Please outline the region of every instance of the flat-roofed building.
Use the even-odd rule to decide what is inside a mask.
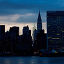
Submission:
[[[48,38],[47,36],[48,42],[48,48],[59,49],[63,49],[64,47],[64,11],[48,11],[47,14],[47,32]]]

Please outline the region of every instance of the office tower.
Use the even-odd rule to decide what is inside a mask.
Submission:
[[[39,12],[37,22],[37,28],[38,32],[40,30],[42,30],[42,21],[40,13],[40,10]]]
[[[35,42],[37,34],[37,30],[35,29],[34,28],[33,35],[33,39]]]
[[[31,36],[31,29],[30,31],[28,26],[24,26],[26,27],[23,27],[23,35],[27,36]]]
[[[48,11],[47,14],[47,32],[48,38],[47,36],[48,42],[48,48],[51,49],[57,49],[55,50],[63,49],[64,47],[64,11]]]
[[[10,31],[10,37],[13,38],[17,38],[19,35],[19,27],[13,26],[15,27],[10,27],[9,33]]]
[[[0,25],[0,40],[4,40],[5,32],[5,25]]]
[[[19,31],[19,27],[13,26],[15,27],[10,27],[9,34],[9,41],[12,54],[13,53],[16,51],[16,47],[18,42],[16,41],[18,41]]]
[[[23,41],[26,48],[29,48],[30,47],[31,49],[32,45],[32,40],[31,33],[31,29],[30,31],[28,26],[24,26],[26,27],[23,27]]]
[[[42,30],[42,21],[40,13],[40,10],[39,13],[37,23],[37,30],[34,30],[33,34],[34,32],[34,45],[33,45],[35,50],[38,51],[42,49],[46,49],[46,36],[44,32],[44,30]]]
[[[5,44],[4,46],[5,34],[5,25],[0,25],[0,52],[3,52],[4,50],[4,48]]]

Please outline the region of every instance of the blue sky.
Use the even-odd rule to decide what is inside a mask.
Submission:
[[[19,18],[18,17],[16,22],[34,22],[37,20],[34,18],[37,18],[38,12],[40,9],[41,13],[41,14],[43,22],[47,20],[45,20],[46,18],[44,17],[46,17],[45,13],[46,15],[46,11],[51,10],[64,10],[64,0],[0,0],[0,16],[2,16],[4,18],[3,16],[8,16],[9,17],[11,15],[20,15]],[[1,21],[4,21],[2,18]],[[7,21],[8,21],[8,20],[7,19]],[[14,21],[14,20],[13,19],[13,21]],[[6,22],[6,21],[5,20],[5,22]]]
[[[24,24],[25,22],[25,24],[37,22],[37,20],[39,9],[41,12],[42,22],[46,23],[46,11],[48,11],[53,10],[51,11],[56,10],[54,11],[58,10],[56,11],[60,10],[64,10],[64,0],[0,0],[0,24],[8,24],[6,25],[12,24],[10,25],[14,24],[18,24],[16,23],[21,24],[19,23],[23,24],[22,23]]]

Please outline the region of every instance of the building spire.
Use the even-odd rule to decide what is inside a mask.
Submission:
[[[41,20],[41,18],[40,11],[39,9],[38,20],[42,21]]]
[[[41,18],[40,11],[39,11],[37,23],[37,30],[42,30],[42,19]]]

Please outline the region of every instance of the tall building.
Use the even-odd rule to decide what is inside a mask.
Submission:
[[[11,38],[17,38],[18,35],[19,37],[19,27],[17,27],[13,26],[15,27],[10,27],[10,31],[9,29],[10,33]]]
[[[29,30],[28,24],[27,26],[23,27],[23,31],[22,40],[22,45],[23,49],[25,52],[29,52],[29,54],[32,50],[32,39],[31,34],[31,30]]]
[[[5,45],[4,46],[5,34],[5,25],[0,25],[0,52],[3,52],[4,47]]]
[[[0,25],[0,40],[3,40],[5,35],[5,25]]]
[[[47,32],[48,38],[47,36],[48,42],[48,48],[51,49],[63,49],[64,47],[64,11],[48,11],[47,14]]]
[[[40,10],[39,13],[37,21],[37,28],[38,32],[40,30],[42,30],[42,21],[40,13]]]
[[[13,26],[15,27],[10,27],[9,33],[9,37],[10,49],[12,53],[16,51],[16,47],[18,42],[16,41],[18,41],[19,31],[19,27]]]
[[[37,34],[37,30],[35,29],[33,32],[33,39],[35,42]]]
[[[44,32],[44,30],[42,30],[42,21],[40,13],[40,11],[39,11],[37,23],[37,31],[36,28],[33,32],[34,36],[34,43],[33,47],[34,45],[34,50],[37,51],[41,50],[42,49],[46,49],[46,36]]]
[[[31,29],[30,31],[28,26],[24,26],[26,27],[23,27],[23,35],[27,36],[31,36]]]

